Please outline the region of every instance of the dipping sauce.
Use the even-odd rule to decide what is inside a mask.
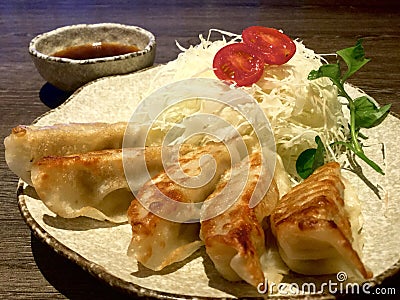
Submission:
[[[80,60],[98,58],[114,56],[119,55],[140,51],[140,49],[135,45],[126,45],[118,43],[98,42],[99,43],[85,44],[76,46],[72,46],[52,54],[52,56]]]

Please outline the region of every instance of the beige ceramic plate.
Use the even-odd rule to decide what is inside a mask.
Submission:
[[[160,272],[153,272],[138,265],[136,261],[127,257],[126,252],[130,239],[130,226],[126,224],[116,226],[84,218],[72,219],[64,219],[57,216],[47,209],[36,195],[34,189],[21,182],[18,189],[19,206],[28,225],[38,237],[57,251],[107,283],[131,293],[160,298],[217,298],[258,297],[262,296],[252,287],[244,283],[231,283],[219,277],[203,248],[184,262],[176,264]],[[368,132],[370,144],[377,143],[379,138],[385,136],[386,158],[386,177],[381,176],[364,168],[370,187],[358,177],[350,174],[353,183],[359,191],[359,196],[363,204],[365,245],[363,253],[365,262],[375,275],[371,281],[372,285],[380,284],[382,280],[396,273],[399,267],[400,240],[397,235],[400,230],[400,202],[395,199],[400,193],[400,180],[398,148],[397,139],[400,134],[400,120],[390,114],[381,126]],[[37,124],[44,125],[71,122],[111,122],[128,120],[136,104],[150,92],[149,85],[156,87],[169,82],[163,77],[157,82],[157,76],[160,66],[137,73],[100,79],[85,86],[77,92],[63,105],[38,119]],[[295,276],[287,276],[285,282],[325,282],[329,277],[318,278]],[[369,153],[380,152],[381,144],[368,149]],[[317,298],[332,297],[329,295],[313,295]],[[382,164],[381,155],[377,155],[375,159]],[[358,93],[357,89],[349,88],[353,94]]]

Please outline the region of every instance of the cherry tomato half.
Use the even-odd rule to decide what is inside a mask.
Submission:
[[[264,68],[264,60],[248,46],[242,43],[236,43],[234,44],[230,44],[220,49],[216,54],[213,61],[214,72],[219,79],[235,83],[239,86],[248,86],[256,82],[261,78]]]
[[[242,35],[243,42],[261,53],[264,60],[266,64],[280,65],[285,63],[292,58],[296,51],[296,46],[292,39],[286,35],[277,30],[277,29],[260,26],[252,26],[243,30]]]

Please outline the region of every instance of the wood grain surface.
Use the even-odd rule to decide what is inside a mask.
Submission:
[[[156,36],[158,45],[156,63],[164,63],[175,58],[179,51],[175,45],[176,40],[184,47],[198,43],[198,34],[206,34],[211,27],[238,33],[244,28],[251,25],[261,25],[283,29],[290,37],[302,39],[305,45],[319,53],[331,53],[339,49],[353,45],[358,38],[363,38],[367,56],[373,60],[361,70],[351,82],[360,87],[382,104],[393,103],[392,111],[400,115],[400,8],[397,1],[246,1],[223,0],[219,1],[148,1],[87,1],[81,0],[59,1],[16,1],[0,1],[0,136],[2,140],[10,133],[11,128],[19,124],[29,124],[39,116],[58,104],[56,98],[40,97],[40,92],[46,92],[44,80],[39,76],[28,54],[28,42],[36,35],[64,25],[83,23],[115,22],[137,25],[152,31]],[[4,159],[4,146],[1,142],[0,170],[1,174],[0,193],[0,299],[123,299],[127,296],[98,281],[39,241],[32,235],[20,215],[16,199],[17,177],[9,171]],[[385,282],[384,286],[395,287],[400,295],[400,278],[398,274]]]

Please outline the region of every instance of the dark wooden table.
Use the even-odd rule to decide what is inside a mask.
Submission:
[[[30,124],[35,118],[51,109],[40,100],[39,91],[45,83],[36,71],[28,55],[28,43],[36,34],[65,25],[81,23],[115,22],[139,25],[155,33],[158,44],[157,63],[163,63],[175,58],[179,51],[175,45],[175,39],[184,46],[198,42],[197,36],[201,33],[206,34],[209,28],[217,28],[239,33],[245,27],[256,24],[282,29],[292,37],[297,37],[304,41],[305,45],[319,53],[329,53],[354,44],[357,38],[363,38],[367,54],[372,60],[351,82],[362,88],[382,104],[393,103],[392,111],[400,115],[400,8],[395,1],[356,1],[351,5],[345,4],[352,1],[296,1],[254,1],[217,0],[213,1],[170,1],[166,0],[154,1],[86,1],[82,0],[60,1],[16,1],[0,1],[0,135],[2,139],[9,134],[11,128],[19,124]],[[4,160],[4,147],[1,142],[0,170],[2,179],[0,185],[0,299],[108,299],[126,296],[98,281],[33,237],[21,217],[16,203],[16,191],[17,177],[9,171]],[[384,282],[387,287],[395,287],[400,295],[400,275]]]

